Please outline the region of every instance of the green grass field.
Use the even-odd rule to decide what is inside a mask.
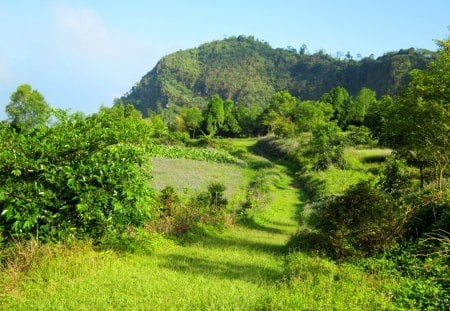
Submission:
[[[153,171],[153,185],[156,190],[161,190],[167,186],[172,186],[179,192],[187,191],[192,192],[204,191],[210,183],[219,181],[226,186],[225,195],[229,201],[241,197],[248,181],[241,165],[208,162],[186,159],[178,159],[152,158]]]
[[[132,253],[97,249],[87,242],[76,243],[71,246],[44,246],[39,249],[36,260],[25,273],[10,267],[1,273],[0,282],[3,288],[0,298],[0,308],[7,310],[380,310],[393,308],[387,288],[395,284],[393,280],[378,279],[351,266],[337,265],[333,262],[299,253],[287,254],[284,245],[298,228],[297,213],[302,204],[301,193],[295,186],[292,173],[282,166],[274,164],[256,155],[248,154],[247,148],[253,144],[254,140],[238,140],[231,142],[251,164],[246,167],[184,160],[153,159],[155,184],[157,188],[172,184],[182,188],[202,189],[209,178],[222,180],[229,188],[230,196],[240,192],[260,167],[264,166],[271,175],[273,198],[269,208],[262,209],[255,214],[254,222],[246,225],[236,225],[221,232],[212,231],[209,235],[198,235],[183,244],[158,235],[149,235],[145,244],[149,251]]]

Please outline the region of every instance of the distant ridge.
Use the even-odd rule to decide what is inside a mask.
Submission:
[[[345,87],[351,95],[355,95],[361,87],[368,87],[376,91],[377,95],[395,94],[407,84],[410,70],[417,68],[422,69],[434,56],[434,52],[411,48],[385,54],[379,58],[367,57],[356,60],[348,53],[344,58],[338,59],[321,51],[309,54],[303,46],[298,53],[295,49],[274,49],[268,43],[257,40],[253,37],[240,36],[206,43],[196,48],[176,52],[163,57],[152,70],[142,77],[121,100],[132,104],[146,115],[150,111],[159,111],[168,107],[178,108],[185,105],[203,107],[212,95],[219,94],[224,98],[246,106],[262,109],[275,91],[286,90],[302,99],[318,99],[322,94],[339,85]]]

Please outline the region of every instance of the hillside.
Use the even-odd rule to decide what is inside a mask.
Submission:
[[[153,69],[144,76],[121,100],[127,103],[131,103],[146,115],[149,109],[156,111],[161,108],[186,105],[204,107],[208,98],[215,94],[219,94],[226,99],[232,99],[235,103],[259,107],[266,102],[276,91],[287,90],[292,94],[303,99],[318,99],[322,94],[339,85],[345,87],[351,95],[355,95],[361,87],[370,87],[380,96],[386,94],[395,94],[408,83],[408,71],[415,68],[423,69],[435,53],[426,50],[404,49],[397,52],[389,52],[378,58],[367,57],[356,60],[349,53],[343,58],[335,58],[321,51],[311,54],[302,47],[298,53],[295,49],[274,49],[268,43],[257,40],[252,37],[239,36],[204,44],[197,48],[176,52],[162,58]]]

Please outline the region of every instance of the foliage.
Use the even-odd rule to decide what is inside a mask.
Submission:
[[[256,175],[249,184],[246,191],[246,200],[242,208],[243,217],[250,217],[254,214],[256,210],[268,208],[272,198],[271,193],[270,185],[266,170],[262,169]]]
[[[438,42],[440,49],[437,54],[438,58],[424,70],[414,70],[411,74],[411,80],[406,91],[399,100],[397,104],[391,112],[391,116],[388,121],[387,130],[393,134],[390,140],[391,146],[397,150],[405,157],[416,163],[421,169],[425,166],[431,166],[435,171],[435,181],[438,188],[443,188],[443,184],[450,162],[450,148],[449,144],[450,128],[450,90],[450,39]]]
[[[341,259],[350,256],[369,255],[378,252],[395,243],[396,239],[400,234],[401,226],[399,222],[399,211],[396,206],[388,196],[374,187],[372,183],[365,181],[351,187],[341,196],[334,196],[324,201],[317,206],[311,217],[311,223],[314,228],[323,233],[327,244],[332,247],[325,250],[332,258]]]
[[[241,129],[236,119],[235,114],[234,102],[231,100],[227,100],[223,101],[221,97],[216,94],[211,99],[208,103],[207,107],[204,113],[204,118],[206,123],[205,127],[207,132],[209,133],[209,137],[213,137],[217,134],[229,136],[230,135],[235,135],[239,133]]]
[[[179,235],[185,235],[189,232],[193,231],[196,227],[202,224],[206,224],[221,227],[224,225],[226,215],[225,210],[228,202],[223,196],[225,185],[218,183],[211,183],[208,187],[207,191],[200,192],[195,196],[184,198],[177,194],[173,187],[168,186],[162,190],[157,201],[160,207],[160,218],[154,220],[152,225],[157,231]]]
[[[350,120],[351,107],[353,106],[353,99],[345,88],[341,86],[339,86],[332,89],[328,92],[321,96],[322,101],[332,105],[334,112],[333,119],[337,121],[338,125],[342,128],[346,127]]]
[[[192,138],[195,138],[196,131],[200,128],[201,123],[203,120],[202,112],[199,108],[194,106],[195,107],[184,107],[181,112],[181,117],[182,117],[187,128],[190,132]]]
[[[121,98],[124,102],[133,104],[137,109],[147,115],[147,109],[154,111],[175,105],[182,106],[194,106],[204,109],[212,95],[217,94],[226,99],[230,99],[243,108],[241,112],[241,121],[245,118],[253,120],[267,105],[272,95],[277,92],[286,90],[295,96],[307,100],[317,100],[327,91],[340,85],[348,90],[354,97],[362,87],[368,87],[378,94],[395,94],[408,83],[408,72],[414,68],[423,69],[433,56],[431,51],[410,49],[387,53],[379,58],[365,57],[359,61],[335,58],[321,51],[314,53],[298,53],[292,49],[274,49],[268,43],[258,40],[253,37],[238,36],[203,44],[199,47],[173,53],[162,58],[153,69],[149,72]],[[248,129],[240,122],[241,127]]]
[[[9,238],[26,237],[30,234],[44,240],[83,236],[98,238],[107,233],[115,234],[124,231],[130,226],[143,224],[152,214],[153,195],[150,186],[149,159],[145,151],[145,147],[154,130],[147,121],[140,119],[140,115],[130,106],[120,106],[109,108],[102,108],[99,113],[88,117],[77,114],[69,114],[63,111],[56,111],[55,124],[49,128],[40,128],[30,133],[19,133],[7,124],[3,124],[0,130],[0,154],[1,164],[0,198],[1,214],[0,223],[3,235]]]
[[[191,159],[195,160],[216,162],[223,163],[241,163],[241,161],[228,153],[228,152],[221,150],[209,148],[201,148],[170,145],[151,144],[146,150],[150,156],[156,157],[169,158],[180,158]]]
[[[10,103],[6,106],[5,110],[13,126],[18,129],[24,131],[28,131],[38,126],[45,126],[49,119],[51,114],[51,108],[46,102],[44,98],[37,90],[33,90],[30,85],[26,84],[18,86],[17,90],[10,96]]]
[[[329,122],[318,125],[312,132],[311,147],[311,151],[316,160],[315,161],[314,166],[316,170],[323,170],[328,168],[332,165],[341,166],[343,165],[343,134],[340,128],[333,122]]]
[[[264,113],[262,122],[267,128],[268,133],[274,133],[280,136],[285,137],[290,137],[294,135],[296,130],[295,119],[295,112],[298,102],[298,100],[294,97],[287,91],[281,91],[283,92],[278,92],[273,95],[270,101],[270,105]]]
[[[423,238],[427,235],[441,231],[450,232],[450,195],[449,191],[441,191],[432,189],[408,198],[408,213],[405,222],[405,236],[412,239]]]
[[[367,127],[363,126],[359,126],[349,125],[346,132],[346,137],[347,145],[352,146],[361,146],[359,145],[368,146],[375,146],[377,141],[373,140],[370,130]]]
[[[450,304],[450,297],[449,292],[450,288],[449,257],[442,253],[436,252],[437,246],[436,240],[432,240],[437,236],[430,236],[415,242],[407,242],[389,249],[381,258],[372,258],[366,261],[364,265],[369,271],[387,275],[401,275],[400,286],[394,290],[394,301],[400,306],[407,309],[434,310],[445,310],[449,308]],[[447,242],[449,236],[447,232],[446,236]]]
[[[215,95],[209,102],[206,111],[205,110],[206,129],[211,137],[215,136],[219,129],[224,124],[225,116],[224,103],[222,99],[219,95]]]
[[[407,192],[411,186],[411,182],[410,175],[407,169],[406,162],[399,159],[393,158],[388,158],[384,164],[384,166],[378,180],[377,184],[380,189],[396,198],[399,198]]]
[[[359,90],[357,95],[354,100],[348,108],[348,122],[351,124],[360,125],[364,123],[365,117],[370,106],[377,102],[376,93],[372,90],[366,87],[364,87]]]
[[[378,139],[381,143],[385,144],[390,140],[389,138],[390,134],[387,128],[387,121],[389,118],[391,110],[394,105],[394,101],[390,95],[384,95],[381,99],[371,104],[367,109],[367,113],[364,119],[364,125],[370,129],[372,134],[374,138]]]
[[[309,132],[313,130],[316,126],[324,122],[328,122],[331,118],[334,112],[332,105],[322,102],[306,101],[302,101],[299,105],[296,112],[296,119],[300,132]]]

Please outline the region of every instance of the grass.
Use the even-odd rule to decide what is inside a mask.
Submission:
[[[378,278],[350,265],[338,265],[328,260],[309,256],[302,253],[293,253],[287,259],[287,280],[274,296],[270,296],[267,300],[268,309],[305,310],[387,310],[392,309],[392,295],[388,288],[397,285],[396,279]]]
[[[161,190],[167,186],[171,186],[181,192],[187,189],[194,192],[205,190],[210,183],[219,181],[226,186],[225,195],[230,201],[235,197],[242,196],[247,182],[242,166],[231,164],[217,163],[186,159],[152,158],[153,172],[153,185],[156,190]]]
[[[344,157],[349,169],[360,170],[366,170],[376,168],[383,162],[384,162],[387,156],[391,155],[392,150],[390,149],[373,148],[369,149],[346,148],[344,151]]]
[[[309,191],[313,198],[318,199],[332,195],[341,194],[351,186],[356,184],[361,181],[367,180],[373,177],[375,172],[378,171],[388,155],[392,152],[390,149],[366,149],[346,148],[344,151],[344,157],[345,167],[341,168],[331,167],[323,171],[309,171],[305,176],[307,181],[304,186],[307,191]]]
[[[149,236],[152,245],[149,252],[121,252],[97,249],[87,242],[66,246],[49,246],[49,251],[42,253],[36,265],[15,274],[15,283],[11,283],[14,273],[6,269],[0,275],[0,284],[4,287],[0,299],[0,308],[7,310],[231,310],[336,310],[393,309],[389,295],[385,294],[385,283],[392,280],[379,280],[351,266],[339,266],[327,260],[309,256],[300,253],[286,254],[285,244],[298,227],[296,214],[302,204],[300,195],[290,171],[256,155],[249,154],[248,149],[255,140],[235,140],[230,147],[240,149],[242,154],[251,164],[246,168],[225,165],[197,163],[186,160],[154,161],[155,181],[176,184],[181,187],[198,183],[201,189],[206,175],[210,175],[216,170],[235,184],[235,189],[241,189],[254,172],[262,167],[271,174],[273,198],[270,208],[258,210],[253,222],[235,226],[219,233],[213,231],[206,235],[200,235],[182,244],[160,236]],[[180,173],[181,168],[192,172]],[[198,176],[193,174],[202,171]]]
[[[319,197],[324,197],[337,194],[341,194],[347,189],[351,186],[356,184],[361,181],[369,179],[371,175],[366,172],[362,171],[352,170],[347,169],[347,170],[335,168],[332,167],[324,171],[320,171],[311,173],[311,182],[316,184],[312,185],[317,189],[320,189]]]

